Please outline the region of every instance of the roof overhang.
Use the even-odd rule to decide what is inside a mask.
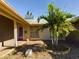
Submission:
[[[13,20],[15,20],[23,24],[28,25],[26,24],[31,25],[26,21],[25,20],[22,16],[21,16],[12,8],[7,4],[6,5],[5,0],[0,0],[0,15],[6,16],[7,17]]]
[[[30,25],[31,26],[40,26],[45,24],[48,23],[45,19],[41,19],[39,23],[37,20],[38,19],[28,19],[26,20]]]
[[[79,16],[75,16],[77,17],[68,18],[67,21],[71,21],[69,22],[74,23],[79,22]]]

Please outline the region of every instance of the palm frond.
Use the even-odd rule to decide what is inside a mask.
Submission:
[[[40,16],[39,18],[38,16],[37,22],[38,20],[38,24],[42,18],[43,19],[47,21],[48,20],[46,16]]]

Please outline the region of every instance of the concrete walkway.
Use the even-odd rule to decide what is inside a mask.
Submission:
[[[0,59],[3,59],[4,58],[8,55],[12,54],[12,53],[14,50],[14,48],[11,49],[5,48],[1,51],[0,52]]]

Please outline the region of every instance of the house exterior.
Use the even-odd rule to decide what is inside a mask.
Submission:
[[[50,39],[49,33],[48,29],[46,29],[42,32],[40,31],[36,31],[37,28],[43,24],[44,24],[44,22],[42,23],[43,22],[37,23],[37,21],[29,20],[26,19],[21,16],[12,8],[7,4],[6,4],[4,0],[0,0],[0,47],[7,45],[6,44],[5,45],[6,41],[10,41],[14,46],[18,46],[18,43],[17,43],[20,39],[22,41],[27,40],[25,41],[31,40],[35,40],[46,39]]]
[[[44,29],[43,31],[39,30],[41,31],[37,31],[38,28],[44,24],[48,22],[43,19],[42,18],[38,24],[37,20],[29,19],[27,19],[27,21],[30,25],[30,40],[50,40],[50,36],[49,29]]]

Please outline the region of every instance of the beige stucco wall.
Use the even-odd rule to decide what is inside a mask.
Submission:
[[[44,29],[43,31],[39,31],[39,35],[41,39],[46,40],[50,40],[50,34],[48,29]]]
[[[30,38],[30,26],[27,25],[23,27],[23,30],[24,40],[29,40]]]
[[[31,38],[30,36],[31,40],[50,40],[50,34],[48,29],[44,29],[42,32],[40,29],[39,33],[39,37],[37,38]],[[30,28],[30,32],[38,29],[39,26],[31,26]],[[31,36],[31,33],[30,34]]]
[[[1,43],[3,40],[5,46],[6,41],[13,39],[14,39],[14,34],[13,36],[14,32],[14,31],[13,27],[14,29],[13,25],[13,21],[9,19],[2,16],[0,16],[0,47],[2,44]]]

